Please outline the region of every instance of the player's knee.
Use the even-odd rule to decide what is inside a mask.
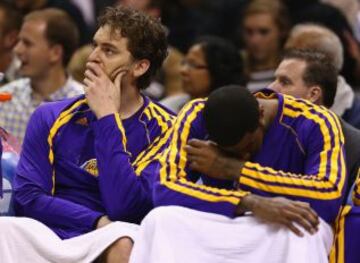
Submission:
[[[146,224],[148,226],[154,226],[160,223],[161,225],[161,222],[171,220],[171,216],[172,218],[174,215],[173,207],[169,206],[161,206],[150,211],[150,212],[144,219],[142,223],[142,225]]]
[[[6,237],[7,233],[10,233],[14,231],[14,230],[18,228],[18,223],[16,219],[17,218],[11,217],[0,217],[0,223],[1,235],[5,235]]]
[[[130,254],[133,246],[133,242],[130,238],[126,237],[123,237],[114,242],[105,252],[102,257],[102,258],[101,262],[108,263],[118,262],[119,263],[125,263],[129,262]]]

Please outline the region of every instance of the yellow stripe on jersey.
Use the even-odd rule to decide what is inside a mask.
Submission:
[[[279,96],[275,93],[273,93],[267,94],[263,92],[259,91],[260,92],[257,92],[253,95],[257,98],[262,99],[271,99],[276,98]]]
[[[345,206],[341,214],[340,219],[340,225],[338,237],[338,263],[346,261],[345,260],[345,253],[344,255],[345,249],[345,218],[348,213],[350,213],[351,209],[351,206]]]
[[[156,111],[153,105],[154,104],[150,104],[149,107],[149,109],[152,115],[157,121],[157,122],[161,129],[161,133],[164,133],[167,129],[168,125],[167,124],[163,119],[161,115]]]
[[[196,119],[197,115],[204,107],[204,103],[200,103],[195,106],[196,102],[187,105],[187,107],[180,113],[179,117],[179,121],[175,122],[173,137],[169,146],[170,151],[169,154],[170,173],[169,176],[170,180],[177,179],[177,170],[179,167],[180,171],[180,176],[184,176],[184,163],[186,162],[187,154],[184,150],[184,145],[187,141],[191,128],[191,123]],[[180,121],[186,117],[185,121],[183,123],[183,128],[180,132],[182,121]],[[179,163],[176,163],[176,157],[179,157],[180,161]],[[178,142],[180,139],[180,150],[178,147]],[[185,116],[189,113],[188,117]],[[193,109],[193,104],[195,107]]]
[[[327,145],[332,151],[330,162],[331,167],[335,167],[336,171],[330,173],[329,181],[335,182],[338,176],[339,171],[338,160],[340,155],[341,168],[339,185],[340,193],[345,183],[346,175],[345,163],[344,158],[341,147],[344,143],[344,136],[342,131],[340,122],[337,116],[328,110],[324,107],[310,104],[304,100],[296,100],[290,96],[288,101],[289,101],[291,105],[296,108],[300,107],[299,108],[304,111],[305,117],[311,119],[310,116],[317,115],[309,113],[309,108],[321,114],[326,117],[334,134],[334,142],[335,146],[331,147],[331,139],[330,134],[325,122],[323,122],[325,131],[329,134],[329,145]],[[327,162],[320,162],[319,167],[324,167],[325,172],[328,164]],[[323,151],[325,151],[325,146]],[[323,123],[319,123],[320,125]]]
[[[178,153],[180,157],[178,167],[180,169],[179,173],[179,177],[183,177],[186,176],[185,169],[187,158],[187,154],[185,150],[185,147],[187,143],[190,132],[191,126],[191,124],[195,119],[200,111],[204,108],[204,104],[200,105],[197,105],[194,109],[192,113],[188,116],[188,121],[184,122],[184,127],[180,137],[180,149],[177,149],[175,153],[175,154],[172,154],[173,158],[175,157],[177,151],[179,150],[179,153]],[[174,161],[175,163],[175,159],[174,159],[170,159],[170,162]],[[172,150],[176,149],[173,146]]]
[[[353,201],[356,206],[360,206],[360,169],[358,170],[357,179],[355,183],[355,186],[352,197],[353,197]]]
[[[335,113],[330,110],[325,111],[332,116],[334,121],[335,121],[336,125],[338,128],[338,130],[342,132],[339,132],[340,136],[340,141],[344,143],[345,143],[345,137],[342,129],[342,125],[339,118]],[[324,108],[323,110],[325,110]]]
[[[322,189],[327,188],[333,188],[333,184],[331,182],[322,180],[315,175],[304,175],[300,174],[288,173],[283,171],[275,170],[270,167],[266,167],[262,166],[258,163],[246,162],[242,170],[242,174],[252,178],[261,180],[265,182],[286,184],[298,186],[311,187],[317,187]]]
[[[336,146],[341,146],[344,142],[344,136],[342,132],[341,125],[338,118],[328,110],[321,106],[310,104],[304,100],[296,100],[289,96],[288,101],[291,106],[298,108],[304,112],[304,116],[310,119],[312,118],[309,116],[318,116],[309,112],[309,108],[321,114],[326,117],[333,131],[334,135],[335,146],[330,159],[332,164],[336,163],[335,167],[338,168],[337,163],[337,158],[341,151],[341,147]],[[329,131],[324,120],[323,122],[319,122],[319,126],[323,124],[326,127],[322,127],[328,132],[329,138],[329,146],[331,150],[331,139]],[[327,162],[321,163],[320,161],[320,166],[326,166]],[[331,175],[335,177],[337,176],[337,173],[332,173]],[[334,178],[330,178],[330,180],[334,180]]]
[[[168,112],[158,105],[152,102],[150,102],[150,106],[158,111],[161,116],[168,122],[169,121],[173,121],[175,118],[176,117],[169,113]]]
[[[226,190],[197,184],[187,180],[185,169],[187,156],[184,147],[186,144],[190,135],[191,125],[201,113],[206,100],[202,99],[198,99],[189,103],[183,107],[176,120],[171,133],[172,137],[169,145],[162,155],[159,160],[161,165],[160,172],[160,183],[170,189],[183,194],[203,200],[213,202],[228,202],[234,205],[239,203],[241,198],[248,194],[247,192]],[[169,168],[170,174],[166,173]],[[177,161],[178,154],[180,159]],[[183,125],[183,129],[181,129],[182,123]],[[178,148],[179,141],[180,143]]]
[[[283,185],[272,185],[268,183],[265,183],[257,181],[251,178],[245,176],[241,176],[240,183],[247,186],[264,191],[270,193],[299,197],[303,197],[315,199],[320,200],[330,200],[338,198],[341,196],[336,192],[324,192],[307,189],[302,189],[291,187],[287,187]]]
[[[334,241],[330,252],[329,259],[329,263],[344,263],[345,261],[345,217],[349,214],[351,210],[351,206],[347,205],[341,209],[340,210],[340,214],[337,219],[335,225]]]
[[[171,182],[167,181],[164,185],[168,188],[177,192],[183,193],[183,194],[203,200],[211,202],[226,202],[230,203],[234,205],[238,205],[240,201],[240,198],[236,197],[220,196],[210,194],[189,188],[181,186],[175,182]],[[242,197],[247,195],[249,193],[243,193]]]
[[[148,110],[148,108],[152,108],[151,112],[153,117],[157,120],[159,127],[160,125],[162,131],[160,135],[156,138],[152,144],[140,153],[133,163],[132,162],[133,167],[136,167],[136,171],[135,171],[137,175],[141,175],[141,173],[147,166],[151,161],[157,158],[170,135],[169,129],[171,129],[175,116],[172,115],[153,102],[150,102],[146,110]],[[162,125],[158,122],[161,121]]]
[[[135,163],[132,164],[135,168],[135,173],[139,176],[140,176],[142,172],[152,161],[156,160],[160,157],[162,153],[163,147],[166,143],[171,135],[172,129],[169,128],[164,137],[160,138],[159,136],[152,146],[150,146],[150,150],[143,158],[139,160]]]
[[[284,102],[283,115],[295,118],[301,115],[308,119],[313,121],[319,125],[321,133],[324,139],[324,147],[320,155],[319,169],[318,174],[310,175],[299,175],[275,170],[269,167],[263,167],[257,163],[246,162],[241,172],[245,176],[240,176],[239,183],[246,185],[272,193],[306,197],[310,197],[318,199],[335,199],[340,197],[345,183],[346,172],[345,161],[342,152],[342,147],[344,139],[340,126],[339,120],[328,111],[321,107],[314,105],[307,105],[305,101],[300,101],[288,96],[284,96]],[[334,147],[331,146],[331,137],[329,129],[326,124],[325,120],[310,111],[310,109],[326,117],[334,133]],[[330,168],[330,177],[325,179],[328,165]],[[327,155],[331,150],[331,158],[327,161]],[[295,110],[285,107],[290,104]],[[338,185],[335,184],[340,175],[340,179]],[[277,185],[266,184],[268,183],[277,183]],[[340,172],[338,165],[340,159]],[[298,186],[304,186],[300,190]],[[316,189],[307,189],[307,187],[312,188]],[[326,192],[323,190],[332,190]]]
[[[149,107],[145,107],[147,108],[143,111],[143,115],[144,113],[149,121],[151,119],[151,115]]]
[[[150,146],[145,149],[139,154],[138,155],[134,161],[133,161],[132,165],[135,166],[139,164],[141,162],[145,161],[149,159],[151,154],[150,153],[153,149],[153,148],[158,146],[161,141],[162,137],[160,136],[158,136]]]
[[[231,191],[224,189],[211,187],[211,186],[202,185],[198,185],[198,184],[187,180],[183,177],[178,179],[178,180],[180,184],[188,186],[192,188],[198,188],[206,191],[210,193],[223,195],[224,196],[242,197],[246,195],[247,194],[246,192],[236,191]]]
[[[127,142],[125,130],[122,124],[122,121],[121,121],[119,113],[115,113],[114,115],[117,125],[118,128],[121,133],[122,137],[122,141],[123,147],[125,152],[127,152],[127,146],[126,148]]]
[[[287,108],[284,109],[284,115],[295,117],[302,115],[308,119],[313,121],[318,124],[323,137],[324,143],[324,148],[321,153],[320,155],[319,172],[318,176],[323,179],[326,175],[327,153],[332,150],[331,149],[331,136],[328,128],[324,119],[321,118],[317,115],[310,112],[308,108],[304,107],[299,107],[301,108],[295,107],[299,105],[300,104],[296,104],[293,100],[292,104],[290,99],[289,102],[289,106],[290,105],[297,108],[301,110],[301,112],[293,111]]]
[[[62,112],[59,116],[55,121],[50,130],[49,135],[47,141],[48,141],[49,149],[49,161],[52,166],[54,162],[53,141],[53,140],[59,129],[65,124],[69,122],[74,114],[72,111],[77,108],[81,105],[86,103],[86,99],[82,99],[78,101],[77,101],[68,109]],[[53,194],[55,193],[55,172],[53,169],[52,176],[52,181],[53,185],[51,193]]]

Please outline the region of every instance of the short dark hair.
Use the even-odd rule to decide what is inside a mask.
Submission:
[[[255,131],[259,124],[260,113],[258,101],[256,99],[248,90],[238,85],[229,85],[220,88],[211,93],[206,101],[203,114],[206,128],[209,135],[209,139],[224,147],[235,145],[240,142],[243,137],[246,133]]]
[[[22,16],[19,10],[17,10],[13,4],[4,1],[0,1],[0,10],[4,12],[5,18],[3,30],[3,33],[8,33],[11,31],[19,31],[21,27],[22,23]]]
[[[38,20],[46,22],[45,36],[49,43],[55,45],[61,45],[63,49],[63,54],[62,63],[66,67],[78,46],[79,40],[79,34],[78,29],[75,23],[72,19],[67,13],[62,10],[55,8],[47,8],[40,10],[34,11],[25,16],[24,22],[31,20]]]
[[[195,41],[193,45],[199,44],[201,47],[204,54],[210,78],[210,92],[220,87],[227,85],[234,84],[245,85],[244,69],[243,64],[243,60],[240,54],[235,45],[228,41],[219,37],[211,36],[202,36]]]
[[[285,51],[283,55],[283,60],[288,59],[296,59],[304,61],[306,63],[306,67],[304,71],[303,78],[305,85],[310,86],[317,85],[321,88],[323,95],[323,102],[325,107],[329,108],[333,105],[336,92],[337,88],[337,80],[338,72],[331,60],[326,54],[315,50],[307,49],[290,49]]]
[[[167,55],[167,32],[165,28],[158,19],[153,18],[141,12],[128,7],[120,6],[116,7],[110,7],[106,8],[104,13],[99,17],[98,22],[100,27],[108,25],[114,31],[119,31],[122,37],[128,38],[128,49],[135,60],[136,59],[146,59],[150,61],[150,66],[146,73],[141,76],[137,79],[137,86],[141,89],[146,88],[150,83],[152,79],[161,67],[163,62]]]

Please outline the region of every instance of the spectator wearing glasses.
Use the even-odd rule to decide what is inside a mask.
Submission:
[[[207,97],[210,93],[218,87],[229,84],[244,84],[244,80],[243,65],[241,56],[234,45],[221,38],[209,36],[201,37],[191,46],[182,62],[181,71],[184,94],[169,97],[161,101],[161,103],[175,112],[179,112],[183,105],[192,99]]]

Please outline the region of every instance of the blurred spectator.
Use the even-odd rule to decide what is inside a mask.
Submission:
[[[19,34],[19,40],[15,48],[15,52],[21,61],[20,73],[24,78],[9,83],[3,87],[3,90],[12,94],[12,100],[8,102],[4,102],[0,103],[0,126],[22,141],[24,136],[27,123],[31,114],[40,103],[44,101],[52,101],[72,97],[81,94],[83,90],[81,85],[68,76],[65,70],[72,54],[77,47],[78,37],[78,33],[75,25],[65,12],[57,9],[43,9],[45,10],[36,11],[29,13],[25,18]]]
[[[13,54],[12,50],[16,43],[18,34],[21,26],[22,20],[20,13],[10,4],[1,0],[0,5],[0,72],[3,72],[5,74],[4,78],[0,81],[0,85],[6,84],[7,82],[12,81],[17,77],[17,71],[19,64],[19,62]]]
[[[96,11],[95,0],[89,0],[85,1],[81,0],[70,0],[79,10],[81,12],[87,27],[93,29],[92,31],[95,30],[96,24]]]
[[[285,48],[312,49],[325,53],[330,57],[335,67],[339,73],[343,65],[343,47],[339,38],[330,30],[322,26],[314,24],[299,24],[293,28],[285,45]],[[359,129],[360,127],[360,97],[356,95],[350,86],[340,74],[338,77],[337,91],[334,104],[331,108],[334,112],[350,124]]]
[[[181,52],[171,47],[169,47],[168,55],[163,64],[158,75],[157,79],[153,80],[149,87],[144,90],[143,93],[155,100],[158,100],[164,97],[175,95],[183,92],[180,72],[181,62],[184,56]],[[70,61],[68,66],[68,70],[71,76],[73,76],[76,81],[82,82],[84,78],[84,73],[86,69],[86,65],[87,59],[89,55],[92,51],[92,45],[86,45],[76,50]]]
[[[82,83],[84,79],[84,75],[86,68],[87,59],[91,52],[92,52],[93,48],[91,45],[85,45],[75,51],[67,67],[68,69],[69,74],[77,81]]]
[[[321,2],[328,4],[335,7],[340,10],[345,17],[352,28],[354,33],[358,32],[359,28],[359,26],[358,17],[360,8],[360,4],[358,0],[321,0]]]
[[[341,74],[353,88],[357,88],[360,83],[360,53],[358,45],[352,33],[352,28],[345,17],[340,10],[330,5],[322,3],[317,0],[304,0],[300,1],[296,0],[283,0],[286,4],[290,12],[293,24],[309,22],[320,24],[325,26],[333,31],[339,38],[344,48],[344,64],[341,70]]]
[[[64,11],[73,19],[77,26],[80,34],[80,44],[82,45],[90,42],[92,34],[93,34],[87,26],[85,22],[82,14],[78,7],[68,0],[13,0],[17,8],[21,10],[25,14],[29,13],[29,12],[41,9],[48,8],[58,8]]]
[[[284,6],[277,0],[272,1],[262,0],[253,0],[247,7],[244,12],[242,26],[244,43],[245,45],[244,55],[245,59],[245,69],[246,73],[249,77],[249,81],[247,85],[248,89],[253,92],[265,87],[273,81],[273,74],[279,62],[282,49],[284,42],[286,39],[289,27],[288,15]]]
[[[161,0],[117,0],[115,4],[119,4],[132,7],[133,8],[140,11],[144,12],[153,17],[159,17],[161,12]]]
[[[169,53],[163,64],[161,72],[162,74],[162,81],[164,85],[165,88],[163,96],[166,97],[172,96],[183,92],[183,88],[181,74],[181,62],[182,62],[184,58],[184,54],[172,47],[169,47]]]
[[[293,27],[285,44],[285,49],[310,49],[324,53],[329,56],[336,69],[340,72],[340,71],[343,66],[343,47],[340,40],[335,33],[334,33],[329,29],[323,26],[317,24],[309,23],[304,24],[299,24]]]
[[[181,71],[183,84],[183,89],[187,93],[169,97],[161,101],[162,104],[175,112],[179,112],[183,105],[191,99],[206,97],[216,88],[231,84],[244,84],[244,80],[243,65],[241,57],[236,47],[226,40],[216,37],[204,37],[198,39],[191,47],[187,53],[182,65]]]

